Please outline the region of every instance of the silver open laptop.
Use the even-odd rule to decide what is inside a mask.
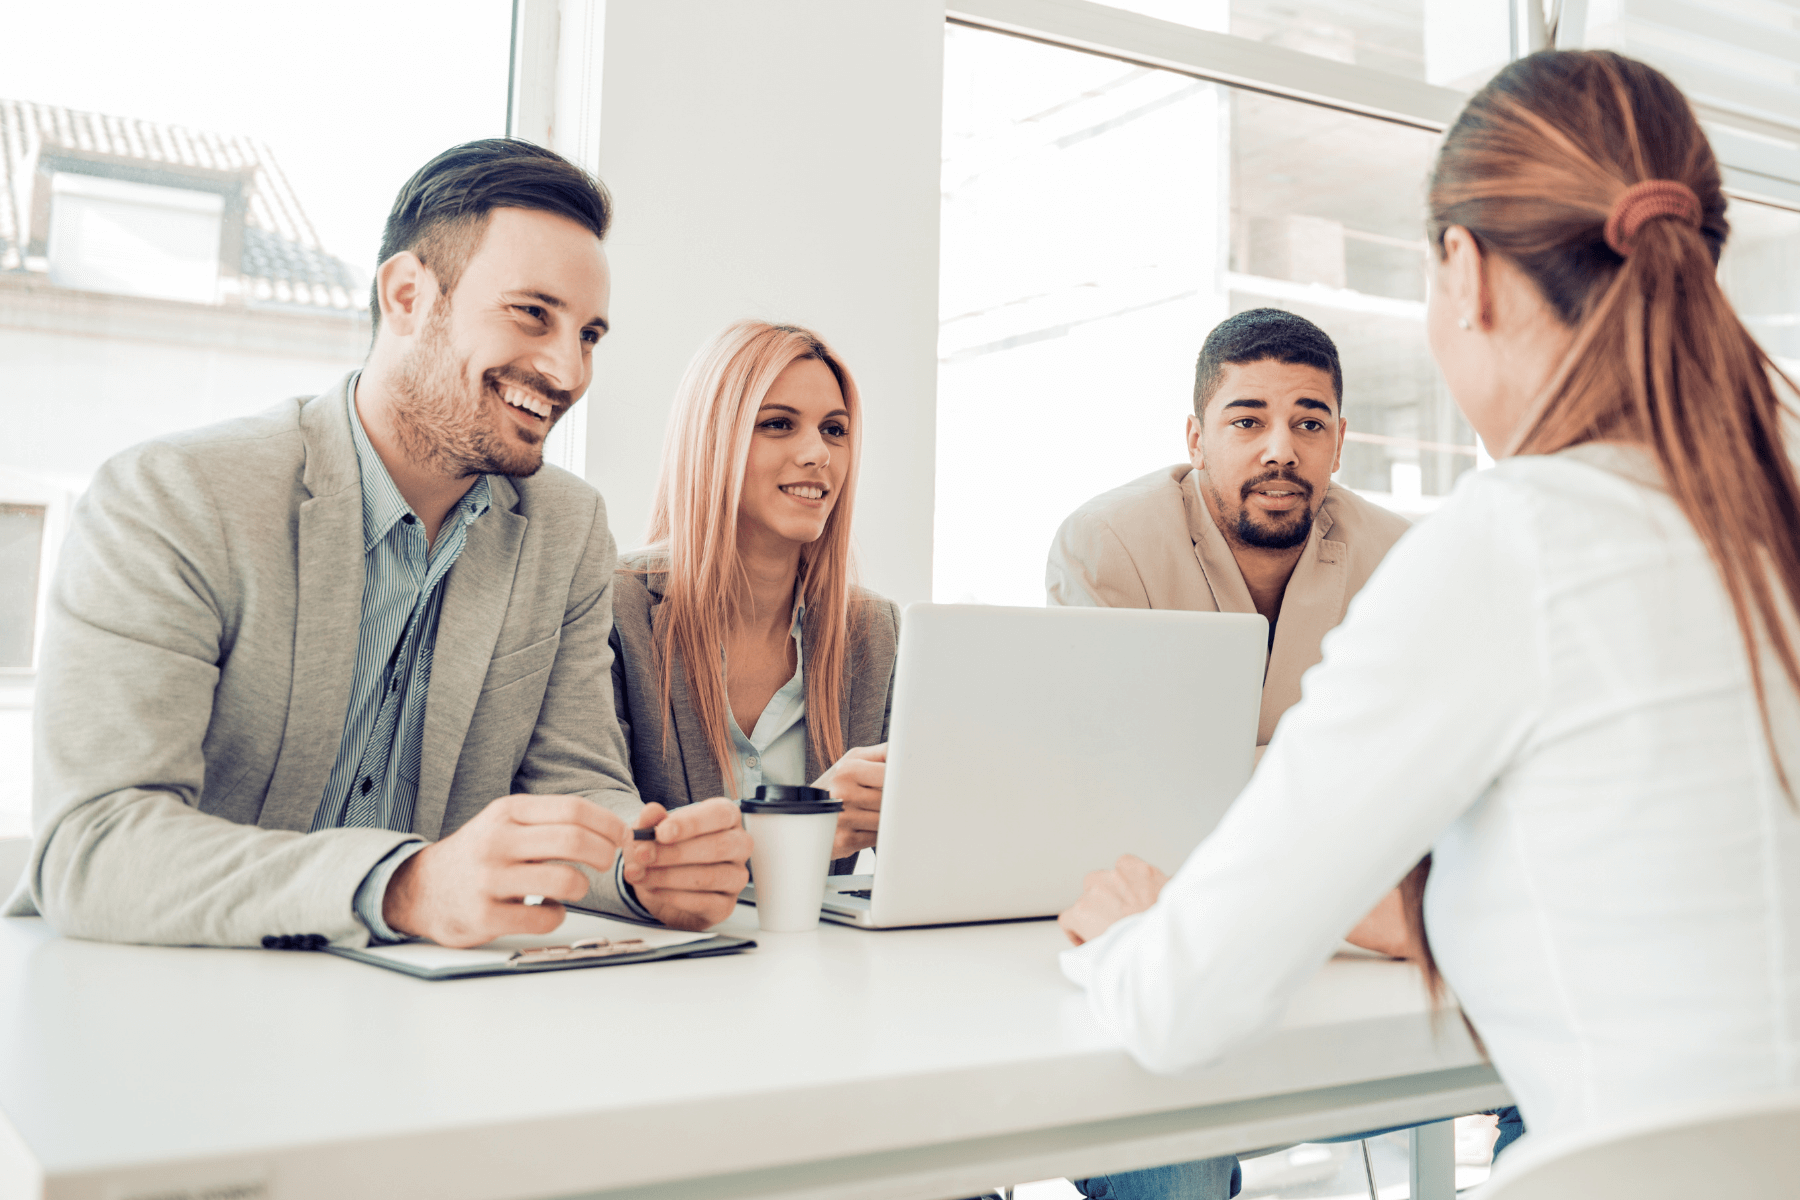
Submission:
[[[1043,917],[1057,913],[1078,898],[1084,875],[1130,851],[1171,874],[1220,818],[1251,774],[1267,642],[1266,622],[1256,615],[1089,608],[1029,608],[914,604],[903,616],[875,874],[832,878],[823,914],[829,920],[875,928]]]

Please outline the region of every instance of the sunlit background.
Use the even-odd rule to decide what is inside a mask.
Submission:
[[[1207,330],[1226,314],[1265,304],[1300,312],[1327,329],[1343,353],[1349,437],[1338,481],[1411,517],[1425,516],[1486,453],[1450,401],[1425,348],[1422,193],[1437,135],[1416,121],[1388,120],[952,23],[945,25],[933,596],[941,601],[1040,604],[1044,555],[1057,524],[1085,499],[1181,459],[1195,354]],[[197,0],[169,6],[95,0],[12,10],[0,49],[0,398],[8,428],[0,447],[0,758],[25,764],[40,609],[70,508],[102,460],[135,442],[318,391],[360,361],[367,344],[366,290],[387,208],[403,179],[442,148],[506,131],[512,5],[506,0],[325,0],[298,9]],[[1188,28],[1444,88],[1474,88],[1511,56],[1506,0],[1138,0],[1113,6]],[[1742,93],[1743,120],[1720,126],[1716,97],[1706,119],[1735,155],[1800,162],[1800,148],[1755,108],[1796,104],[1795,63],[1779,56],[1800,30],[1800,9],[1772,0],[1730,0],[1727,16],[1671,35],[1626,4],[1609,18],[1699,94]],[[1722,277],[1754,333],[1790,366],[1800,364],[1800,205],[1738,190]],[[28,827],[27,771],[0,772],[0,836]]]
[[[42,598],[72,503],[107,457],[150,436],[263,409],[287,396],[316,393],[361,360],[368,343],[367,291],[386,213],[401,183],[432,155],[458,142],[505,132],[512,6],[508,0],[358,3],[322,0],[300,7],[187,0],[167,5],[87,0],[79,4],[11,6],[0,42],[0,405],[7,431],[0,443],[0,762],[0,837],[28,831],[30,689]]]
[[[446,146],[507,131],[511,0],[319,0],[301,7],[191,0],[170,4],[88,0],[9,8],[0,48],[0,601],[0,837],[28,833],[30,708],[43,598],[72,505],[105,458],[138,441],[320,391],[361,360],[368,342],[367,291],[386,211],[404,178]],[[1349,436],[1338,481],[1410,517],[1425,519],[1461,476],[1490,460],[1451,402],[1425,348],[1423,187],[1438,135],[1430,126],[1206,79],[952,22],[945,25],[933,596],[940,601],[1041,604],[1045,550],[1062,518],[1090,497],[1182,459],[1194,358],[1208,329],[1227,314],[1266,304],[1306,315],[1330,332],[1343,355]],[[1790,371],[1800,367],[1800,6],[1790,0],[1589,0],[1593,40],[1651,58],[1703,101],[1708,131],[1730,152],[1734,233],[1720,273],[1751,330]],[[1519,52],[1525,0],[1136,0],[1111,7],[1233,41],[1251,65],[1263,46],[1382,78],[1468,92]],[[1247,1163],[1245,1196],[1303,1198],[1406,1194],[1404,1134],[1359,1145],[1294,1147]],[[1458,1184],[1485,1176],[1493,1122],[1472,1117],[1457,1124]],[[1065,1182],[1021,1187],[1020,1197],[1068,1196]]]

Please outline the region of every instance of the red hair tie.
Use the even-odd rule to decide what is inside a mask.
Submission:
[[[1620,256],[1627,256],[1639,231],[1646,222],[1659,218],[1675,218],[1696,229],[1700,227],[1703,211],[1699,198],[1687,184],[1673,180],[1646,180],[1627,188],[1616,200],[1603,230],[1605,242]]]

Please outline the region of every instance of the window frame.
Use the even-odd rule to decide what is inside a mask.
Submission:
[[[946,7],[947,22],[1024,38],[1139,65],[1441,133],[1460,110],[1468,96],[1460,91],[1229,34],[1202,30],[1086,0],[949,0]]]
[[[28,707],[42,647],[49,596],[60,552],[72,513],[75,496],[66,490],[15,471],[0,468],[0,503],[44,508],[44,521],[34,602],[33,633],[30,666],[23,668],[0,667],[0,707],[14,707],[7,694],[17,689],[24,689],[22,705]]]
[[[1086,0],[947,0],[947,22],[1010,35],[1210,81],[1442,133],[1467,101],[1467,93],[1224,33],[1206,31]],[[1727,195],[1800,211],[1800,151],[1770,144],[1770,138],[1800,141],[1800,115],[1789,124],[1697,102],[1694,107],[1713,141],[1722,168]],[[1585,0],[1562,0],[1554,40],[1559,49],[1583,45],[1586,22]],[[1533,24],[1528,37],[1518,37],[1524,5],[1520,0],[1486,0],[1509,5],[1516,54],[1535,48],[1530,41],[1550,35]]]
[[[604,44],[605,0],[513,0],[512,40],[507,103],[506,134],[552,149],[598,177],[601,77]],[[594,401],[590,394],[587,404],[578,404],[565,413],[546,439],[545,460],[582,478],[586,475],[588,416]]]

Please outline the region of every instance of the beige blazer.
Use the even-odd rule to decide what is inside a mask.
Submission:
[[[615,711],[630,751],[633,773],[642,799],[672,808],[726,794],[725,786],[690,698],[685,671],[678,660],[672,678],[669,706],[674,721],[665,740],[660,717],[660,689],[653,640],[661,615],[666,571],[641,568],[658,564],[635,556],[616,575],[612,665]],[[846,749],[886,742],[891,709],[898,634],[898,608],[892,601],[864,589],[852,589],[851,635],[844,667],[840,720]],[[833,764],[818,762],[809,737],[805,755],[806,779],[814,780]],[[848,872],[854,856],[834,862],[835,873]],[[804,647],[808,628],[803,622],[801,636]]]
[[[424,725],[421,775],[412,830],[344,829],[307,833],[340,745],[357,649],[364,564],[360,475],[345,406],[347,378],[328,392],[253,416],[145,443],[106,462],[78,506],[51,591],[36,699],[34,763],[35,845],[14,915],[39,911],[65,935],[143,943],[256,945],[264,935],[319,933],[340,944],[362,945],[368,936],[351,911],[355,889],[370,869],[399,843],[450,834],[495,798],[514,792],[582,794],[633,819],[640,807],[613,712],[608,639],[615,554],[600,496],[581,480],[550,466],[528,479],[492,479],[492,508],[470,527],[464,550],[446,581]],[[609,876],[599,878],[587,902],[624,913]]]
[[[1087,501],[1064,521],[1052,544],[1045,572],[1050,605],[1151,608],[1253,613],[1257,610],[1227,543],[1198,490],[1202,473],[1184,462],[1153,473]],[[1350,601],[1408,526],[1408,521],[1335,484],[1329,487],[1308,542],[1285,591],[1268,660],[1258,726],[1258,746],[1267,745],[1282,714],[1300,698],[1301,675],[1321,659],[1321,638],[1343,619]]]

